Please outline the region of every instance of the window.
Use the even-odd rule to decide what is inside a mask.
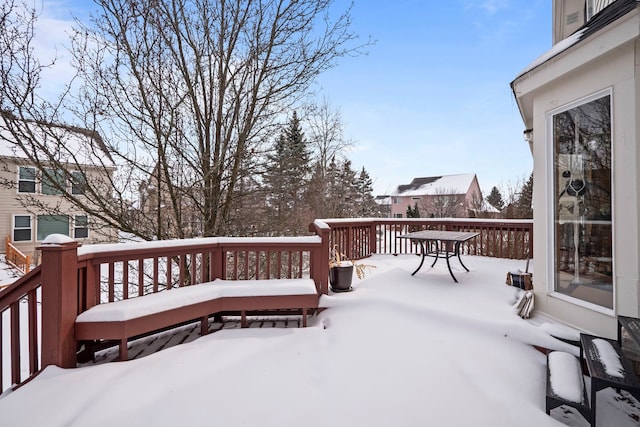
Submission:
[[[399,204],[401,203],[401,199],[398,197],[393,197],[393,204]]]
[[[77,239],[88,238],[88,232],[89,234],[88,225],[88,217],[85,215],[76,215],[74,218],[74,238]]]
[[[32,241],[32,233],[31,216],[27,215],[15,215],[13,218],[13,242],[26,241]]]
[[[81,195],[85,194],[86,185],[86,181],[85,177],[83,173],[78,171],[71,172],[72,178],[71,182],[72,186],[71,189],[73,195]]]
[[[584,102],[575,104],[550,116],[553,145],[554,250],[553,254],[554,290],[559,293],[607,308],[613,309],[612,208],[611,187],[611,94],[604,96],[600,93]]]
[[[51,195],[61,195],[62,191],[58,188],[65,188],[65,175],[63,170],[57,169],[45,169],[45,173],[43,173],[42,180],[42,194]]]
[[[591,19],[591,18],[602,10],[610,4],[616,0],[587,0],[587,21]]]
[[[19,166],[18,191],[20,193],[36,193],[36,171],[34,167],[27,167]]]
[[[40,241],[44,240],[48,235],[56,233],[69,236],[69,217],[65,215],[37,215],[37,240]]]
[[[395,215],[394,213],[394,218],[403,218],[403,214],[401,213],[396,213]]]

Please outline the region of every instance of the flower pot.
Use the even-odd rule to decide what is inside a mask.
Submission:
[[[353,275],[353,271],[354,267],[352,264],[348,266],[336,266],[330,267],[329,275],[329,279],[332,291],[337,292],[347,292],[353,290],[351,286]]]

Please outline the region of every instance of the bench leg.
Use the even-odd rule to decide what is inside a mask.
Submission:
[[[596,411],[597,403],[596,405],[597,399],[597,389],[596,382],[592,376],[591,381],[591,421],[590,425],[593,427],[597,426],[596,425]]]
[[[246,311],[242,310],[241,313],[241,327],[243,328],[247,328],[247,326]]]
[[[128,353],[127,338],[124,338],[120,340],[119,349],[119,359],[120,361],[124,361],[128,360]]]
[[[304,308],[302,310],[302,325],[303,327],[307,327],[307,310],[308,309]]]
[[[205,335],[208,334],[208,316],[205,316],[201,318],[201,335]]]

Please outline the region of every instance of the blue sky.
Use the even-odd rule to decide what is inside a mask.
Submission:
[[[509,85],[516,75],[538,56],[551,47],[551,0],[354,0],[352,29],[364,40],[370,37],[377,42],[368,49],[368,55],[343,58],[337,66],[319,78],[319,95],[342,112],[345,137],[355,142],[348,156],[357,169],[366,168],[374,181],[374,193],[385,194],[416,177],[466,173],[476,173],[483,192],[487,193],[494,185],[504,189],[516,181],[528,178],[533,164],[530,152],[522,136],[524,128]],[[80,17],[94,4],[77,0],[45,1],[45,18],[58,18],[59,38],[70,13]],[[350,0],[335,0],[334,7],[345,8]],[[44,24],[53,40],[55,22]]]
[[[466,173],[476,173],[482,190],[487,193],[494,184],[500,188],[511,182],[528,178],[533,166],[531,155],[522,135],[524,128],[509,84],[523,68],[551,46],[551,0],[454,0],[440,1],[406,0],[397,1],[359,0],[354,5],[354,30],[364,38],[369,36],[378,42],[369,49],[369,55],[343,60],[340,66],[321,77],[321,86],[330,103],[342,110],[346,135],[357,143],[350,157],[356,167],[366,166],[374,181],[376,194],[391,192],[397,185],[409,183],[413,177]]]

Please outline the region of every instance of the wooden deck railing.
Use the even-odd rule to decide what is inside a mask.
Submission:
[[[8,236],[6,236],[5,243],[5,252],[6,262],[14,266],[24,273],[28,273],[31,268],[31,257],[22,253],[22,252],[11,243],[11,238]]]
[[[41,319],[41,267],[38,266],[5,289],[0,294],[0,394],[12,385],[25,382],[40,370],[40,342],[38,332]],[[5,355],[9,356],[7,361]]]
[[[374,254],[399,254],[416,253],[419,249],[409,241],[397,237],[408,232],[430,229],[441,230],[477,232],[478,236],[464,244],[462,248],[464,253],[482,256],[515,259],[524,259],[531,258],[533,253],[533,220],[499,220],[446,218],[448,219],[386,219],[374,218],[372,219],[324,219],[319,221],[330,226],[330,247],[337,245],[340,252],[355,260],[364,258]]]
[[[328,293],[328,227],[316,224],[310,228],[318,235],[305,237],[259,238],[212,238],[121,244],[89,245],[78,248],[77,243],[64,236],[49,236],[40,248],[42,255],[42,264],[0,292],[0,393],[26,382],[44,367],[53,364],[63,367],[76,367],[78,346],[74,334],[74,323],[78,314],[97,304],[118,300],[139,297],[166,289],[200,283],[218,278],[235,280],[309,277],[314,280],[319,293]]]
[[[79,249],[78,263],[81,312],[97,304],[142,296],[168,289],[211,281],[216,278],[237,280],[311,277],[315,280],[319,293],[327,293],[326,268],[319,268],[319,257],[325,252],[321,236],[303,237],[259,238],[208,238],[124,244],[90,245]]]
[[[428,229],[472,231],[481,233],[464,247],[464,252],[476,255],[524,259],[532,253],[532,222],[443,219],[363,219],[359,220],[317,220],[309,227],[314,236],[283,238],[211,238],[124,244],[88,245],[78,248],[78,244],[65,236],[49,236],[40,248],[42,255],[42,264],[0,292],[0,392],[26,382],[44,367],[52,364],[67,368],[76,366],[78,346],[74,334],[74,323],[78,314],[97,304],[142,296],[178,286],[187,286],[219,278],[236,280],[311,277],[315,282],[319,293],[328,293],[328,271],[329,249],[334,244],[351,259],[360,259],[375,254],[397,254],[414,253],[416,248],[398,236],[407,232]]]

